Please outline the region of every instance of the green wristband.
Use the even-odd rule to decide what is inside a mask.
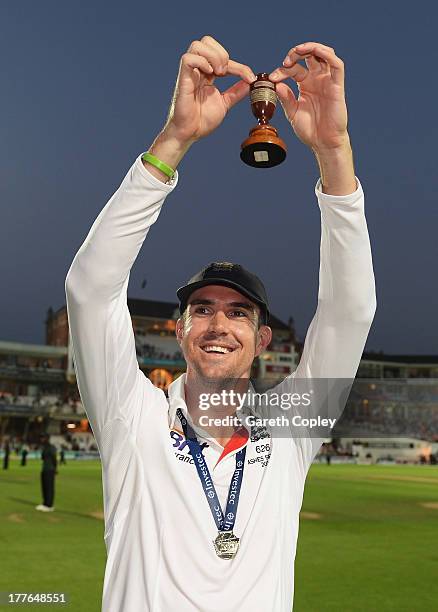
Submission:
[[[170,178],[174,177],[175,170],[160,160],[149,152],[145,152],[142,156],[142,160],[147,162],[154,166],[164,173],[164,174]]]

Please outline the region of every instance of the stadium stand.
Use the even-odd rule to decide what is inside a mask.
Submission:
[[[324,446],[320,456],[321,460],[350,461],[361,454],[359,446],[366,449],[367,459],[377,460],[398,454],[394,450],[395,439],[413,440],[414,449],[418,440],[424,443],[420,450],[411,453],[416,461],[433,461],[438,452],[438,356],[388,355],[368,352],[364,354],[343,416],[336,426],[329,446]],[[73,356],[69,339],[67,311],[64,306],[57,311],[48,310],[46,322],[46,345],[37,345],[0,341],[0,448],[8,438],[16,449],[26,442],[32,451],[38,448],[40,433],[48,430],[56,447],[80,454],[97,450],[76,385]],[[128,299],[135,336],[136,350],[140,368],[158,386],[164,388],[185,370],[185,361],[175,338],[175,322],[179,314],[176,303],[148,300]],[[253,378],[262,382],[268,388],[295,370],[303,344],[297,339],[292,318],[287,325],[271,314],[270,324],[273,329],[273,340],[267,351],[255,362],[252,374]],[[378,450],[370,451],[370,439],[380,439],[373,448]],[[386,447],[380,442],[384,435],[387,441]],[[403,448],[404,442],[400,442],[399,449]]]

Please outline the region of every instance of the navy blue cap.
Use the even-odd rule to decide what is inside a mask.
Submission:
[[[209,285],[220,285],[227,286],[236,290],[246,296],[260,307],[262,323],[266,325],[269,317],[269,308],[266,290],[261,280],[254,274],[248,271],[242,266],[238,264],[227,262],[213,262],[204,268],[190,279],[187,284],[181,287],[177,291],[177,295],[180,302],[180,313],[182,314],[186,309],[189,296],[197,289]]]

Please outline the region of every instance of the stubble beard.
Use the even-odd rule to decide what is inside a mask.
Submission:
[[[219,385],[222,387],[233,381],[237,378],[240,378],[237,372],[230,369],[220,372],[216,375],[205,372],[205,369],[197,364],[194,368],[196,375],[198,379],[201,384],[210,387],[214,387]],[[209,368],[209,370],[214,372],[214,368]]]

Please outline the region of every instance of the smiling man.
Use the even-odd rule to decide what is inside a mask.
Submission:
[[[253,360],[270,344],[269,307],[265,289],[258,277],[237,264],[219,261],[208,265],[177,291],[181,314],[175,330],[187,364],[187,372],[170,385],[168,398],[145,377],[138,365],[127,297],[130,270],[149,230],[158,217],[166,196],[178,185],[177,166],[190,147],[219,126],[232,106],[247,96],[255,73],[247,66],[234,61],[217,41],[208,36],[194,42],[183,56],[167,122],[146,154],[139,156],[113,197],[100,213],[74,259],[66,279],[67,306],[79,389],[102,459],[107,557],[102,604],[103,612],[232,612],[289,612],[293,601],[295,556],[300,511],[307,472],[322,442],[321,437],[310,435],[275,436],[269,428],[250,425],[239,418],[233,401],[213,401],[215,392],[225,389],[230,394],[251,391],[248,379]],[[315,153],[321,175],[315,190],[322,217],[318,306],[306,336],[303,353],[296,371],[269,393],[290,397],[298,381],[354,379],[375,311],[375,287],[362,188],[354,173],[352,152],[347,129],[343,62],[326,45],[310,42],[290,49],[280,67],[270,73],[285,113],[297,137]],[[235,75],[240,79],[222,94],[215,86],[216,77]],[[199,426],[206,391],[211,400],[208,415],[214,418],[204,427]],[[283,81],[289,77],[298,82],[299,98]],[[315,407],[309,407],[307,416],[311,417]]]
[[[220,394],[246,391],[254,358],[261,354],[271,341],[273,331],[267,326],[268,308],[265,288],[259,279],[239,265],[226,262],[215,262],[205,268],[191,279],[188,284],[177,291],[182,315],[176,325],[176,333],[187,364],[185,379],[185,399],[193,422],[200,425],[203,412],[200,400],[202,394]],[[225,399],[219,406],[210,406],[208,415],[213,424],[204,427],[210,436],[224,448],[237,429],[233,425],[213,423],[215,419],[233,416],[237,408]]]

